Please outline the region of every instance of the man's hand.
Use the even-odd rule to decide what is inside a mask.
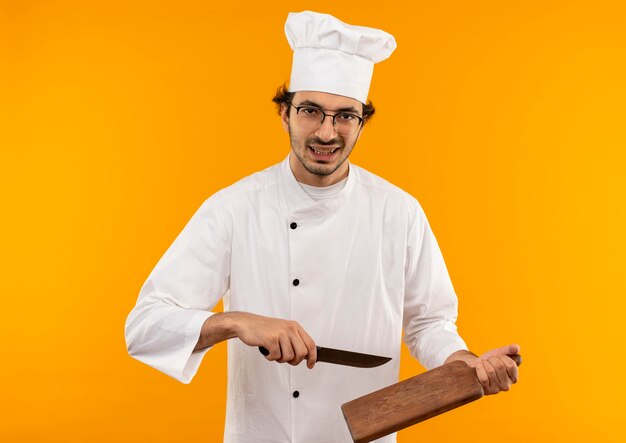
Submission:
[[[307,358],[307,367],[313,368],[317,357],[315,343],[305,330],[297,322],[245,313],[233,313],[238,315],[236,320],[238,325],[237,335],[241,341],[250,346],[262,346],[270,352],[266,357],[269,361],[276,361],[280,363],[288,363],[292,365],[298,365],[303,359]]]
[[[227,312],[213,315],[205,321],[196,350],[209,346],[221,341],[237,337],[247,345],[257,347],[262,346],[270,352],[266,357],[267,360],[298,365],[302,360],[307,359],[307,367],[311,368],[315,365],[317,357],[317,351],[315,343],[301,325],[294,321],[272,318],[244,312]]]
[[[520,346],[516,344],[511,344],[486,352],[478,357],[471,353],[466,351],[458,351],[449,356],[445,363],[457,360],[463,361],[471,367],[476,369],[477,376],[483,388],[485,395],[489,395],[496,394],[501,391],[508,391],[512,384],[516,383],[518,379],[518,369],[516,364],[508,355],[520,354]]]

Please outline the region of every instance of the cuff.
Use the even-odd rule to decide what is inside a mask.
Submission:
[[[194,352],[193,351],[199,339],[202,327],[205,321],[214,314],[213,312],[197,311],[189,321],[185,330],[185,342],[181,352],[184,358],[181,360],[184,364],[175,378],[185,384],[189,384],[198,370],[204,356],[212,347],[208,347]]]

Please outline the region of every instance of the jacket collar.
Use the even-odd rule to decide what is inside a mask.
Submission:
[[[282,191],[289,213],[293,216],[301,215],[323,217],[336,210],[346,199],[351,194],[356,178],[356,169],[348,162],[349,169],[348,174],[347,181],[343,189],[333,198],[317,202],[314,200],[305,192],[297,181],[291,169],[289,162],[290,155],[280,164],[278,173]]]

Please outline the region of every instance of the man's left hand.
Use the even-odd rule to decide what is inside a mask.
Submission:
[[[508,391],[512,384],[516,383],[518,379],[518,370],[517,365],[508,355],[520,354],[520,346],[516,344],[512,344],[488,351],[478,357],[466,351],[459,351],[451,355],[446,361],[446,363],[457,360],[464,361],[467,365],[476,369],[477,376],[483,388],[485,395],[489,395],[496,394],[501,391]]]

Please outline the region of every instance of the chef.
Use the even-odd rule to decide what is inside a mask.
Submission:
[[[281,89],[273,101],[279,104],[282,126],[289,135],[291,150],[284,161],[252,175],[214,194],[203,203],[148,277],[126,322],[126,341],[131,356],[186,384],[192,380],[205,354],[217,343],[228,339],[228,391],[224,442],[351,442],[339,405],[398,381],[402,338],[414,356],[428,369],[456,360],[463,360],[475,368],[487,394],[507,390],[517,379],[517,367],[507,355],[519,352],[518,345],[505,346],[477,356],[469,352],[456,327],[457,299],[440,250],[424,212],[414,197],[347,160],[374,109],[367,99],[374,64],[388,58],[397,46],[392,35],[377,29],[348,25],[331,16],[307,11],[289,14],[284,29],[294,53],[289,89]],[[375,368],[360,368],[317,362],[316,345],[390,357],[391,361]],[[224,302],[224,313],[211,312],[221,298]],[[259,352],[260,345],[270,351],[266,357]],[[395,434],[379,440],[395,442]]]

